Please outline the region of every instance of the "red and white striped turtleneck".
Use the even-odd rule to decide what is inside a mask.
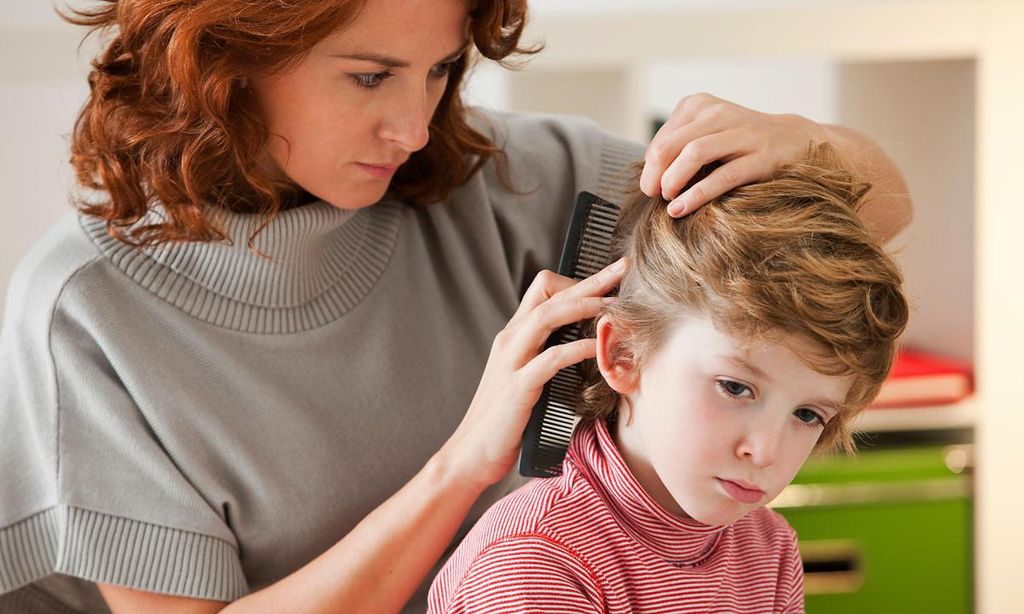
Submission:
[[[712,527],[672,514],[655,502],[634,478],[619,453],[603,421],[580,425],[572,440],[561,477],[534,480],[495,504],[475,525],[435,579],[430,591],[428,612],[549,612],[582,613],[655,612],[746,613],[803,612],[802,571],[795,533],[781,516],[763,507],[725,527]]]

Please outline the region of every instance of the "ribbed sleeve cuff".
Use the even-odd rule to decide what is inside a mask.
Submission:
[[[218,538],[68,506],[58,506],[39,513],[13,525],[0,529],[0,593],[6,593],[54,573],[59,573],[95,582],[110,583],[147,591],[221,601],[235,601],[249,592],[235,546]]]

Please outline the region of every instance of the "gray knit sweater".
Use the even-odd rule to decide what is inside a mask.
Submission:
[[[103,611],[94,581],[199,598],[230,601],[278,581],[330,547],[414,475],[455,429],[468,407],[496,332],[505,324],[537,269],[555,267],[571,205],[580,189],[617,199],[624,164],[641,156],[641,147],[613,138],[582,119],[478,113],[477,120],[506,151],[515,192],[503,188],[492,161],[446,202],[415,209],[390,198],[353,214],[320,202],[284,212],[254,242],[263,259],[245,247],[257,216],[222,214],[234,245],[188,243],[139,251],[112,240],[96,220],[72,215],[32,250],[14,276],[0,342],[0,611]],[[511,478],[487,492],[465,526],[517,481]],[[428,580],[409,610],[423,611]]]

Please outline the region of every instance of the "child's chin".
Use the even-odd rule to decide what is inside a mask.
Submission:
[[[737,521],[745,515],[750,510],[737,508],[728,510],[697,510],[696,513],[688,513],[687,515],[694,520],[702,524],[709,526],[723,526],[731,524]]]

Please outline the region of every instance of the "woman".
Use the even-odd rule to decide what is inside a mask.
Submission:
[[[852,132],[791,116],[766,116],[702,94],[684,99],[646,152],[578,120],[497,114],[465,109],[457,91],[473,52],[497,61],[517,54],[526,12],[524,0],[368,0],[325,3],[239,0],[106,0],[76,22],[115,30],[90,76],[91,93],[75,129],[71,153],[84,193],[79,214],[57,228],[25,258],[14,278],[0,350],[0,476],[0,607],[19,610],[142,611],[398,611],[405,604],[420,611],[432,571],[457,533],[507,489],[521,433],[540,387],[558,368],[595,355],[592,339],[537,354],[551,329],[596,314],[623,271],[613,266],[583,284],[538,271],[555,263],[571,201],[582,188],[615,198],[626,161],[645,156],[642,189],[674,198],[669,210],[680,216],[735,185],[763,178],[814,141],[831,141],[856,159],[880,194],[866,217],[884,237],[896,233],[910,211],[899,173],[876,147]],[[715,159],[727,163],[683,195],[678,192],[699,167]]]

